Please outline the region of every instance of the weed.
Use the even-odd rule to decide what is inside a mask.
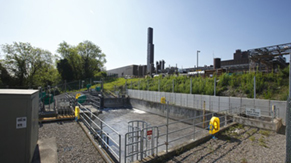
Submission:
[[[251,136],[250,138],[249,136],[249,141],[250,139],[253,143],[255,141],[255,137],[253,136]]]
[[[263,136],[262,136],[257,140],[259,141],[259,145],[264,147],[267,148],[269,147],[267,146],[265,140]]]
[[[270,133],[270,131],[264,130],[260,130],[259,132],[260,134],[265,136],[268,137],[269,137]]]
[[[242,124],[238,124],[237,127],[239,129],[243,129],[244,127],[244,125]]]
[[[242,163],[247,163],[247,159],[245,158],[243,158],[241,162]]]

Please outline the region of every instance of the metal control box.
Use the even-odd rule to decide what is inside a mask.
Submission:
[[[17,162],[26,163],[31,163],[38,138],[38,121],[39,99],[38,90],[27,90],[5,89],[0,89],[0,139],[1,137],[0,146],[0,162],[8,162],[19,163]]]

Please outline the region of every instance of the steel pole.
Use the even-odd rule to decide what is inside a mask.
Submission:
[[[172,91],[174,94],[174,78],[172,81]]]
[[[256,99],[256,77],[254,75],[254,99]]]
[[[290,52],[289,69],[289,97],[287,101],[286,116],[286,132],[285,130],[286,134],[286,161],[284,162],[289,163],[291,162],[291,154],[290,156],[291,150],[291,121],[290,123],[291,119],[291,106],[290,102],[291,94],[291,65],[290,67],[291,59],[291,54]]]
[[[167,106],[166,104],[167,110],[167,122],[166,135],[166,153],[168,153],[168,143],[169,145],[168,140],[168,131],[169,125],[168,127],[169,123],[169,101],[167,101]]]
[[[190,78],[190,94],[192,94],[192,78]]]
[[[160,80],[158,80],[158,90],[160,93]]]
[[[214,96],[216,96],[216,76],[214,79]]]

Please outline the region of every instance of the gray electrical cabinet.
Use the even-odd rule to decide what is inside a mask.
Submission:
[[[27,90],[5,89],[0,89],[0,139],[0,162],[7,163],[19,163],[17,162],[26,163],[31,163],[35,148],[37,144],[38,136],[38,121],[39,99],[39,94],[37,90]]]

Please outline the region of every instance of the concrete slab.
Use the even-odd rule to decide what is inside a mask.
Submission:
[[[38,140],[39,150],[41,163],[56,163],[58,162],[57,147],[56,143],[56,139],[57,138],[53,137],[51,138],[50,138]]]

